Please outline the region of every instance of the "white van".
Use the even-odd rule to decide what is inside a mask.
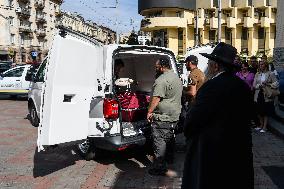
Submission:
[[[146,120],[147,107],[145,107],[145,103],[150,95],[155,78],[155,62],[160,58],[169,58],[172,68],[177,74],[175,58],[173,52],[167,49],[158,47],[120,45],[110,45],[104,46],[99,43],[84,36],[70,32],[62,31],[54,38],[52,46],[46,59],[39,69],[35,77],[31,88],[29,102],[29,107],[33,107],[35,115],[38,116],[39,125],[38,146],[39,151],[44,149],[45,146],[53,145],[88,139],[85,143],[79,145],[81,151],[85,153],[86,159],[93,159],[96,155],[96,149],[117,150],[123,150],[130,147],[138,145],[144,145],[150,126]],[[115,86],[114,64],[118,59],[124,63],[124,67],[119,76],[121,78],[127,78],[135,81],[135,85],[125,91]],[[139,102],[136,108],[121,108],[126,105],[122,97],[126,94],[134,94],[144,98],[142,106],[135,96],[133,99]],[[139,108],[140,104],[143,108]],[[133,116],[136,112],[137,116]]]
[[[16,97],[22,95],[27,95],[28,93],[30,82],[31,81],[26,81],[25,77],[31,65],[26,65],[22,66],[18,66],[10,69],[0,74],[0,94],[10,95],[12,97]]]

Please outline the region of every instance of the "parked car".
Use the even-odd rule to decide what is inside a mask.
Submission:
[[[0,61],[0,73],[2,73],[10,69],[12,65],[12,62],[10,61]]]
[[[33,125],[39,126],[38,145],[39,150],[43,150],[45,147],[58,144],[85,140],[87,141],[78,145],[81,152],[87,160],[95,158],[98,154],[98,149],[117,151],[132,147],[144,145],[149,134],[150,126],[146,119],[148,99],[155,79],[155,62],[160,58],[164,57],[170,59],[173,70],[177,73],[175,58],[174,53],[166,48],[143,46],[119,45],[110,45],[104,46],[96,41],[80,34],[65,30],[61,30],[55,37],[48,56],[39,68],[36,74],[29,78],[32,82],[29,94],[28,105]],[[118,89],[115,83],[114,63],[119,60],[124,62],[124,68],[120,74],[120,78],[127,78],[135,80],[135,86],[126,92]],[[131,107],[122,101],[127,94],[127,98],[137,102]]]
[[[8,70],[3,73],[0,74],[0,94],[10,95],[11,97],[15,97],[23,95],[27,95],[28,93],[30,82],[25,79],[27,73],[30,67],[30,65],[25,65],[23,66],[19,66]]]
[[[44,81],[45,68],[46,66],[47,59],[43,59],[45,60],[39,65],[37,65],[33,67],[31,67],[26,77],[27,80],[31,81],[29,93],[28,91],[28,108],[30,121],[33,126],[38,127],[39,125],[40,119],[39,121],[40,110],[42,91],[42,85]]]

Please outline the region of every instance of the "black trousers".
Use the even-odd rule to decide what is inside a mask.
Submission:
[[[176,122],[172,123],[168,122],[160,122],[154,121],[152,124],[152,129],[153,143],[153,147],[155,158],[153,165],[153,168],[163,170],[167,169],[167,161],[172,161],[174,157],[175,142],[174,127],[175,129],[177,123]]]

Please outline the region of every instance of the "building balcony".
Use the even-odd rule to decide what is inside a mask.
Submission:
[[[61,17],[63,14],[61,10],[56,10],[55,13],[56,18],[57,17]]]
[[[234,17],[227,17],[227,21],[226,19],[227,23],[227,27],[230,28],[236,28],[237,23],[237,19]]]
[[[244,17],[243,22],[243,27],[250,28],[252,28],[254,24],[254,19],[250,17]]]
[[[19,32],[22,33],[31,33],[32,31],[31,26],[29,25],[21,25],[23,26],[19,26]]]
[[[46,16],[44,15],[36,15],[36,22],[43,23],[47,22],[46,21]]]
[[[247,9],[251,7],[252,5],[252,0],[235,0],[235,7],[238,7],[240,9]]]
[[[233,9],[235,5],[235,0],[223,0],[222,3],[222,9]]]
[[[218,27],[218,18],[213,17],[211,18],[210,19],[210,28],[213,29],[217,29]]]
[[[253,0],[253,4],[255,8],[265,8],[269,6],[272,6],[274,4],[273,0]]]
[[[261,27],[266,27],[264,28],[270,27],[270,18],[266,17],[261,17],[261,22],[260,20],[261,24]]]
[[[42,0],[36,0],[34,4],[35,8],[38,9],[43,9],[45,5],[45,2]]]
[[[35,31],[35,32],[38,37],[42,37],[46,36],[46,29],[38,29],[36,30]]]
[[[20,16],[18,17],[30,17],[31,13],[30,9],[26,8],[23,8],[19,7],[15,9],[16,13]]]
[[[63,0],[50,0],[53,2],[60,5],[63,3]]]
[[[196,2],[197,8],[210,9],[216,9],[217,6],[218,8],[218,0],[199,0]]]
[[[141,22],[141,29],[145,31],[155,29],[172,28],[186,28],[188,23],[188,19],[184,18],[176,17],[153,17],[155,18],[151,18],[143,19]]]
[[[19,2],[24,3],[27,4],[25,3],[30,3],[30,0],[16,0]]]
[[[193,21],[194,28],[200,28],[201,30],[204,26],[205,19],[203,18],[199,18],[198,16],[197,20],[198,19],[197,23],[197,27],[196,26],[196,22],[195,18],[192,18],[192,23]]]

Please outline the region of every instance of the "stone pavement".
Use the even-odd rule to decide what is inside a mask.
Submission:
[[[100,160],[86,162],[78,155],[74,146],[65,146],[61,145],[57,148],[51,149],[42,153],[37,153],[36,146],[37,129],[31,126],[28,120],[25,118],[27,114],[27,102],[24,100],[11,100],[3,98],[0,102],[0,189],[16,189],[20,188],[25,189],[61,189],[66,188],[71,189],[104,188],[135,188],[140,189],[145,188],[180,188],[183,165],[184,153],[176,153],[176,162],[170,169],[177,174],[172,174],[166,177],[156,177],[150,176],[147,171],[152,159],[144,154],[143,149],[132,150],[122,153],[107,153]],[[255,189],[271,189],[284,188],[284,141],[269,133],[264,134],[253,132],[255,176]]]

